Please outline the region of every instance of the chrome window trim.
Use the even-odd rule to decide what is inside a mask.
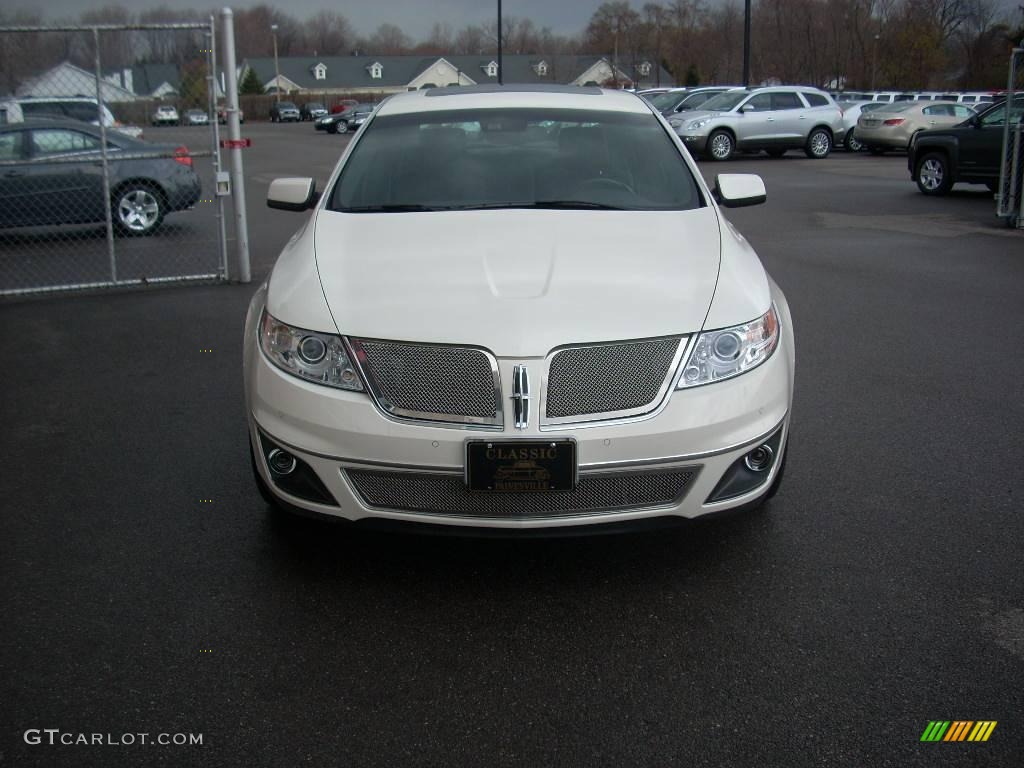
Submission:
[[[592,343],[562,345],[551,350],[543,361],[539,413],[539,429],[543,432],[594,427],[643,421],[657,416],[667,405],[680,371],[682,360],[688,356],[699,334],[686,334]],[[547,417],[546,412],[550,368],[555,356],[568,349],[572,349],[619,345],[661,340],[678,337],[679,343],[665,377],[654,399],[648,404],[635,408],[609,412],[561,417]]]
[[[445,344],[345,336],[343,341],[351,361],[356,367],[373,404],[384,417],[400,423],[423,424],[446,428],[504,431],[504,411],[499,366],[496,358],[488,349],[474,345],[454,344]],[[462,349],[477,351],[484,355],[491,369],[496,412],[493,417],[481,417],[432,413],[399,408],[385,408],[380,402],[376,380],[368,365],[364,365],[365,355],[357,344],[363,341],[402,345]]]

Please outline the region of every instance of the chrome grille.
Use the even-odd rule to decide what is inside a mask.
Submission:
[[[635,410],[652,404],[664,389],[667,376],[675,367],[676,356],[682,341],[680,337],[564,348],[551,357],[547,380],[545,416],[552,419]]]
[[[501,425],[501,403],[497,367],[494,359],[482,350],[474,348],[355,339],[350,339],[355,355],[376,401],[383,410],[401,417],[434,421],[451,421],[477,425]]]
[[[700,469],[692,466],[639,471],[581,475],[574,491],[543,493],[485,493],[469,491],[460,475],[347,468],[345,472],[364,502],[371,507],[427,514],[495,518],[533,518],[605,513],[678,504]]]

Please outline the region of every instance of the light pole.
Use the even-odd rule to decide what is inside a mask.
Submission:
[[[499,85],[503,85],[503,78],[502,55],[503,51],[502,40],[502,1],[498,0],[497,5],[497,54],[498,76],[498,81]]]
[[[880,34],[874,34],[874,42],[872,60],[871,89],[871,91],[874,91],[876,86],[876,76],[878,53],[878,42],[880,38]]]
[[[278,52],[276,34],[278,28],[278,24],[272,24],[271,28],[273,40],[273,46],[275,69],[275,103],[279,103],[280,99],[280,76],[279,69]]]
[[[749,87],[750,79],[751,30],[751,0],[745,0],[744,19],[744,39],[742,71],[743,87]]]

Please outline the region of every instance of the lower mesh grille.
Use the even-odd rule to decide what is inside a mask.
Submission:
[[[560,350],[551,358],[547,387],[545,412],[548,419],[632,410],[652,404],[662,390],[681,341],[680,337],[573,347]]]
[[[566,492],[509,494],[469,492],[461,476],[377,470],[345,469],[347,476],[366,504],[373,507],[427,514],[499,518],[525,518],[607,513],[631,509],[664,506],[680,502],[699,470],[698,466],[633,472],[581,475],[576,490]]]

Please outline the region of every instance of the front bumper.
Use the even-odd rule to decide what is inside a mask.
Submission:
[[[780,469],[788,437],[794,365],[793,342],[789,312],[781,292],[774,291],[782,331],[779,346],[768,361],[741,376],[701,387],[675,391],[661,411],[643,420],[541,431],[534,422],[528,430],[516,430],[508,423],[502,432],[398,422],[383,416],[366,393],[332,389],[303,381],[271,365],[257,343],[257,325],[265,302],[262,288],[253,299],[247,321],[244,351],[247,414],[256,470],[271,493],[285,505],[309,513],[357,521],[386,521],[490,529],[540,529],[634,523],[663,518],[694,518],[748,505],[766,495]],[[567,439],[576,440],[580,489],[617,477],[667,475],[687,477],[685,484],[673,498],[648,505],[627,503],[597,511],[557,510],[517,514],[494,514],[493,493],[481,512],[452,512],[451,497],[470,493],[462,486],[467,440]],[[285,449],[306,466],[337,504],[319,503],[289,493],[276,484],[266,462],[268,446]],[[722,501],[708,501],[726,474],[754,448],[775,438],[775,459],[756,487]],[[498,358],[502,383],[511,381],[512,366],[525,361]],[[402,499],[398,504],[381,503],[380,498]],[[527,359],[527,366],[540,365],[540,360]],[[512,507],[516,494],[508,494]],[[535,499],[521,504],[525,510]]]
[[[691,153],[696,154],[700,154],[704,152],[706,148],[709,134],[705,132],[698,133],[694,132],[676,131],[677,135]]]

